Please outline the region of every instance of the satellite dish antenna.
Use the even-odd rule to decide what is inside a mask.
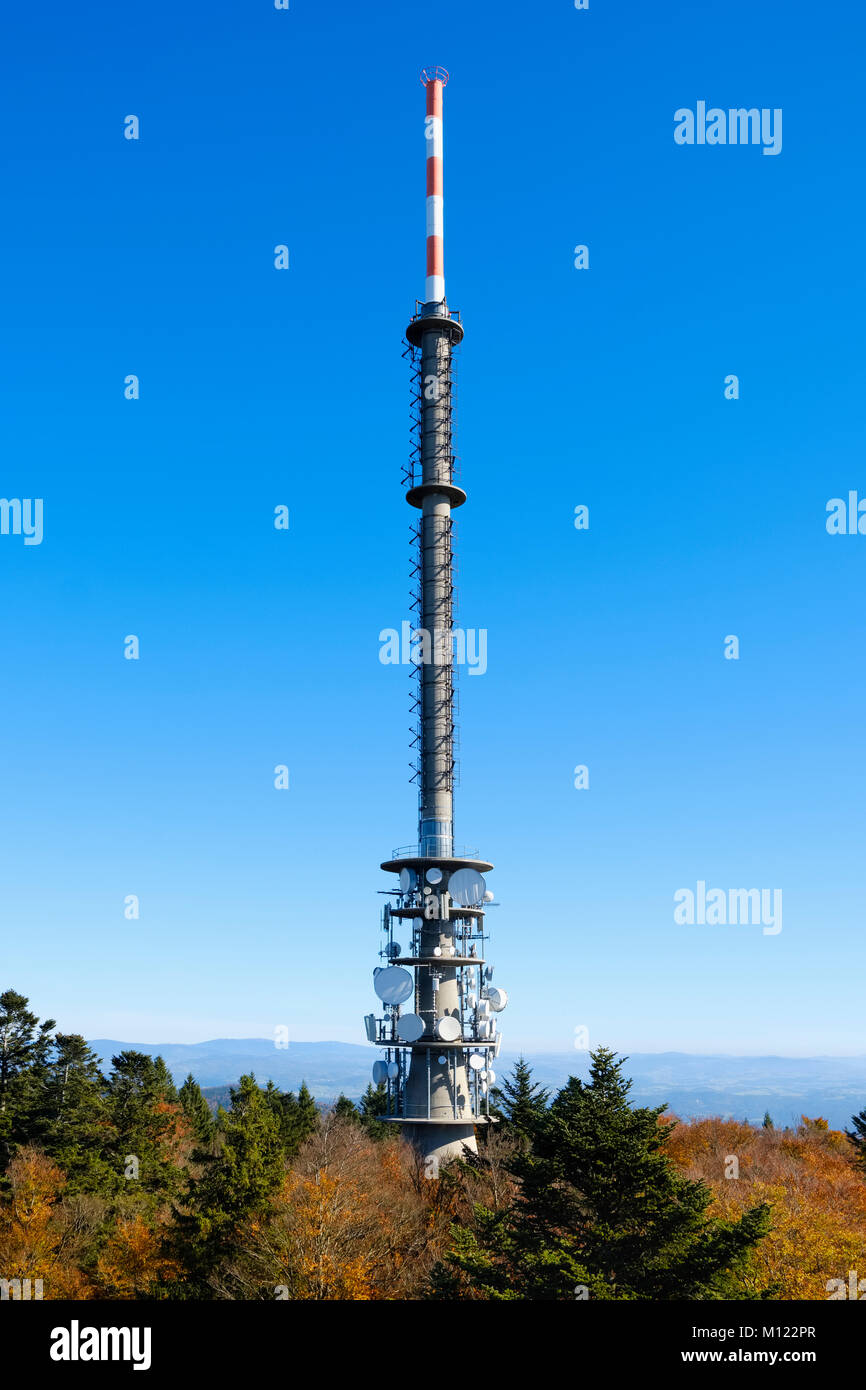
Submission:
[[[483,898],[485,902],[492,902],[494,899],[494,893],[489,889],[484,892]]]
[[[372,1071],[373,1082],[378,1085],[387,1080],[388,1076],[388,1067],[386,1062],[382,1060],[378,1060],[373,1064]]]
[[[495,1071],[488,1069],[487,1074],[487,1080],[490,1085],[494,1085],[496,1082],[496,1075]]]
[[[454,1042],[458,1040],[461,1034],[461,1026],[458,1019],[450,1015],[446,1015],[438,1020],[436,1027],[437,1035],[444,1041]]]
[[[442,881],[443,875],[442,870],[434,866],[429,869],[426,874],[426,878],[427,882],[434,885],[438,884]]]
[[[416,885],[416,876],[412,870],[405,867],[400,870],[399,880],[402,893],[409,893]]]
[[[391,958],[398,958],[402,953],[402,947],[395,941],[393,941],[386,946],[386,954]]]
[[[413,918],[413,927],[417,930],[421,930],[424,925],[424,919],[420,917]]]
[[[485,977],[488,981],[492,979],[494,971],[492,966],[487,966],[484,973]]]
[[[483,900],[486,887],[485,880],[479,872],[473,869],[464,868],[458,870],[449,877],[448,890],[452,898],[462,906],[467,907],[478,907]]]
[[[385,1004],[400,1005],[414,993],[414,981],[410,972],[402,967],[390,966],[379,970],[374,979],[374,989],[378,996]]]
[[[434,956],[442,956],[442,951],[440,947],[436,946],[433,950]]]
[[[470,1053],[468,1061],[469,1067],[474,1071],[479,1071],[483,1069],[485,1064],[485,1060],[482,1053]]]
[[[444,1055],[440,1055],[438,1058],[438,1063],[441,1065],[445,1065],[447,1062],[447,1057]]]
[[[503,989],[494,987],[490,987],[487,992],[487,995],[490,1007],[495,1012],[499,1012],[505,1009],[508,1002],[508,997],[507,992]]]
[[[399,1075],[400,1070],[399,1065],[395,1060],[387,1064],[387,1075],[389,1079],[396,1079]]]
[[[397,1033],[401,1040],[411,1043],[420,1039],[425,1030],[424,1020],[414,1013],[410,1013],[401,1017],[397,1024]]]

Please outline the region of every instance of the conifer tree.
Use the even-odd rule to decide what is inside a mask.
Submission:
[[[263,1212],[282,1179],[285,1167],[278,1116],[252,1074],[241,1077],[237,1088],[232,1088],[230,1110],[220,1112],[222,1145],[218,1154],[208,1162],[200,1176],[191,1180],[185,1210],[174,1209],[177,1229],[176,1251],[190,1276],[189,1286],[173,1292],[187,1298],[206,1289],[217,1268],[232,1252],[233,1238],[241,1222]]]
[[[360,1113],[353,1101],[341,1092],[334,1105],[334,1114],[339,1117],[354,1123],[360,1123]]]
[[[576,1289],[583,1288],[592,1299],[696,1300],[745,1297],[737,1270],[769,1227],[769,1212],[765,1205],[752,1208],[736,1221],[717,1221],[706,1215],[713,1195],[703,1183],[682,1178],[663,1149],[672,1126],[658,1123],[665,1107],[630,1109],[627,1098],[631,1083],[622,1076],[623,1060],[604,1048],[592,1052],[589,1082],[570,1077],[532,1135],[532,1148],[516,1157],[511,1168],[523,1185],[516,1202],[500,1213],[476,1207],[476,1228],[458,1228],[449,1261],[451,1274],[439,1267],[433,1285],[439,1296],[457,1297],[464,1292],[491,1299],[574,1300]]]
[[[304,1080],[301,1085],[298,1094],[298,1120],[299,1142],[301,1143],[318,1129],[320,1122],[319,1109]]]
[[[178,1104],[179,1096],[171,1074],[162,1056],[157,1056],[154,1060],[154,1084],[156,1092],[159,1098],[171,1104]]]
[[[53,1040],[53,1052],[45,1071],[45,1080],[39,1124],[32,1135],[65,1173],[68,1191],[99,1190],[104,1184],[109,1171],[104,1151],[111,1136],[111,1125],[105,1093],[107,1083],[100,1070],[99,1060],[81,1035],[67,1035],[58,1033]]]
[[[857,1114],[852,1117],[853,1130],[846,1130],[847,1136],[855,1146],[856,1154],[856,1163],[866,1171],[866,1107]]]
[[[10,989],[0,994],[0,1168],[5,1167],[15,1144],[27,1141],[30,1123],[41,1106],[41,1093],[51,1045],[50,1034],[56,1023],[51,1019],[41,1022],[27,1007],[29,1001],[26,997]]]
[[[276,1122],[282,1150],[286,1157],[293,1157],[299,1146],[299,1123],[297,1099],[293,1092],[281,1092],[270,1079],[263,1093],[265,1102],[273,1115]]]
[[[384,1083],[380,1083],[374,1087],[370,1082],[361,1099],[360,1107],[362,1128],[371,1138],[380,1139],[388,1137],[392,1127],[379,1118],[387,1113],[387,1091]]]
[[[215,1127],[210,1108],[198,1084],[189,1072],[177,1095],[182,1109],[200,1145],[208,1145],[212,1141]]]
[[[762,1127],[765,1129],[774,1129],[774,1124],[769,1112],[770,1111],[766,1111],[762,1123]]]
[[[270,1080],[263,1093],[267,1104],[275,1116],[284,1155],[289,1159],[295,1156],[306,1138],[315,1131],[319,1123],[319,1110],[305,1083],[303,1082],[297,1097],[293,1092],[281,1092]]]
[[[174,1129],[175,1117],[164,1093],[165,1077],[150,1055],[131,1050],[126,1050],[112,1059],[112,1071],[107,1082],[107,1105],[114,1132],[106,1150],[117,1191],[148,1193],[154,1202],[178,1194],[185,1178],[168,1153],[168,1142]]]
[[[502,1086],[494,1089],[491,1110],[496,1112],[513,1131],[526,1143],[531,1142],[532,1137],[546,1116],[549,1094],[548,1090],[532,1080],[531,1069],[522,1056],[516,1062],[511,1076],[504,1081]]]

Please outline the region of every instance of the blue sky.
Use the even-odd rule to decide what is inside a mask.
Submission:
[[[407,618],[410,515],[399,486],[408,433],[408,388],[400,341],[424,274],[423,63],[451,68],[444,115],[448,299],[464,316],[457,437],[469,502],[459,515],[461,625],[488,630],[488,672],[463,679],[457,836],[495,862],[492,958],[512,1000],[502,1021],[507,1047],[571,1049],[576,1027],[620,1051],[863,1053],[864,538],[826,534],[826,501],[865,486],[861,6],[800,0],[573,4],[326,2],[69,6],[53,0],[7,18],[0,109],[4,135],[2,496],[44,498],[43,544],[0,535],[3,755],[1,978],[70,1030],[143,1042],[271,1034],[362,1041],[378,944],[379,861],[415,835],[415,791],[408,783],[408,674],[378,662],[378,632]],[[783,109],[783,152],[674,144],[674,111],[697,104]],[[784,930],[674,923],[673,894],[697,884],[783,890]],[[590,270],[573,269],[574,245],[590,246]],[[277,504],[291,508],[289,532],[272,529]],[[125,895],[140,896],[140,921],[124,920]],[[128,633],[141,638],[141,660],[123,660]],[[289,245],[291,269],[274,270],[274,246]],[[290,791],[272,787],[278,763],[290,766]],[[726,635],[739,635],[740,661],[723,659]],[[122,138],[129,113],[140,116],[141,140]],[[572,787],[577,763],[590,767],[590,790]],[[122,395],[128,373],[140,376],[140,401]],[[724,400],[727,374],[740,377],[740,400]],[[578,503],[590,506],[589,530],[573,528]]]

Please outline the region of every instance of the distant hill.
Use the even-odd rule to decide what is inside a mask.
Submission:
[[[263,1083],[270,1079],[282,1089],[296,1089],[305,1079],[313,1095],[321,1099],[335,1098],[343,1089],[347,1094],[360,1095],[371,1079],[370,1068],[378,1052],[371,1046],[328,1042],[293,1042],[285,1049],[276,1048],[273,1039],[217,1039],[195,1044],[173,1044],[131,1043],[95,1038],[90,1045],[108,1067],[112,1055],[130,1049],[163,1057],[176,1082],[180,1083],[190,1071],[202,1088],[234,1085],[241,1075],[252,1072]]]
[[[625,1073],[633,1078],[632,1103],[638,1105],[665,1105],[683,1117],[718,1115],[759,1123],[767,1109],[778,1126],[798,1123],[801,1113],[825,1117],[833,1128],[849,1127],[851,1116],[866,1106],[866,1056],[811,1058],[707,1056],[673,1052],[657,1054],[630,1054]],[[190,1071],[211,1099],[228,1103],[228,1088],[243,1074],[252,1072],[262,1084],[270,1079],[283,1090],[296,1090],[304,1080],[318,1101],[334,1100],[341,1091],[357,1101],[371,1079],[371,1066],[379,1051],[372,1046],[332,1042],[291,1042],[287,1049],[277,1049],[271,1039],[217,1039],[195,1044],[142,1044],[95,1038],[90,1045],[108,1068],[112,1056],[129,1049],[162,1056],[178,1084]],[[562,1086],[570,1075],[587,1076],[587,1054],[574,1052],[526,1054],[536,1079],[552,1089]],[[511,1071],[518,1054],[503,1051],[496,1064],[500,1079]]]

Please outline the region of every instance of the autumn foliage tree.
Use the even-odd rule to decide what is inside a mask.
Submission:
[[[770,1206],[770,1228],[751,1256],[743,1279],[752,1292],[772,1283],[775,1297],[782,1300],[826,1299],[829,1280],[847,1277],[849,1269],[862,1266],[866,1239],[866,1184],[854,1160],[856,1152],[844,1132],[830,1130],[826,1120],[804,1117],[796,1129],[764,1129],[733,1121],[707,1119],[674,1126],[667,1140],[668,1152],[684,1173],[707,1184],[714,1196],[711,1212],[730,1220],[759,1202]]]
[[[75,1229],[63,1210],[61,1199],[66,1182],[63,1172],[43,1154],[32,1148],[24,1147],[10,1163],[7,1173],[9,1192],[0,1202],[0,1275],[7,1280],[42,1280],[42,1299],[87,1298],[91,1292],[88,1280],[75,1263]]]
[[[181,1272],[178,1263],[164,1251],[162,1233],[146,1222],[139,1214],[130,1219],[119,1221],[96,1261],[96,1276],[100,1297],[123,1300],[158,1296],[161,1283],[175,1280]]]
[[[438,1183],[418,1182],[415,1153],[396,1136],[380,1141],[366,1134],[356,1120],[332,1112],[302,1148],[292,1169],[286,1173],[266,1220],[250,1222],[238,1238],[243,1252],[234,1270],[248,1297],[311,1300],[389,1300],[422,1296],[428,1274],[446,1239],[451,1212],[436,1206]]]

